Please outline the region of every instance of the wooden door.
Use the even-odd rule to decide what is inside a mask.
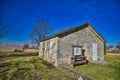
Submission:
[[[97,53],[98,55],[97,50],[97,43],[92,43],[92,60],[97,60]]]

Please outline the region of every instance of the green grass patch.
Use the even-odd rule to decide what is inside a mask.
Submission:
[[[52,65],[44,60],[37,56],[30,56],[22,57],[24,56],[17,57],[17,58],[13,56],[14,57],[10,59],[6,59],[10,57],[2,57],[5,58],[4,61],[0,63],[0,80],[77,80],[76,78],[72,76],[68,73],[66,72],[61,68],[56,68]],[[30,54],[28,53],[23,53],[19,52],[21,53],[3,53],[1,54],[0,52],[0,55],[4,56],[8,55],[6,56],[16,54],[18,55],[21,54],[25,55],[23,54]],[[3,55],[4,54],[6,55]]]
[[[16,57],[19,56],[17,57],[22,56],[24,57],[25,56],[35,56],[39,54],[37,53],[25,52],[0,52],[0,57]]]
[[[120,55],[105,55],[105,60],[109,62],[109,64],[104,65],[89,63],[88,65],[75,67],[74,70],[78,72],[80,72],[84,74],[88,75],[98,80],[120,80]]]

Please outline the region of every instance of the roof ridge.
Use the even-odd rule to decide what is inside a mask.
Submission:
[[[46,41],[44,40],[50,39],[54,37],[59,36],[66,33],[69,34],[67,32],[71,31],[72,32],[76,31],[77,30],[82,29],[86,27],[91,26],[92,29],[96,32],[99,37],[102,37],[100,38],[104,40],[102,41],[106,41],[104,37],[99,33],[98,32],[95,28],[93,28],[91,24],[89,22],[85,22],[87,23],[84,23],[80,25],[78,25],[74,27],[70,28],[66,30],[64,30],[58,33],[55,33],[55,34],[44,39],[39,42],[44,41]]]

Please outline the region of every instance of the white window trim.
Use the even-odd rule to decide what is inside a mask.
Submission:
[[[46,43],[48,42],[45,42],[44,45],[44,52],[46,52]]]
[[[53,40],[50,40],[50,44],[49,53],[52,54],[52,50],[53,44]]]
[[[74,55],[78,56],[76,55],[82,55],[82,48],[80,47],[74,47]],[[78,51],[78,52],[77,53],[77,51]]]
[[[40,50],[42,53],[42,46],[43,44],[41,42],[40,46]]]

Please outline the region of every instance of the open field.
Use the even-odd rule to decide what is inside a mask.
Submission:
[[[16,45],[0,45],[0,52],[12,52],[16,49],[22,49],[22,46]]]
[[[56,68],[49,63],[40,58],[41,57],[35,56],[38,54],[34,53],[28,53],[18,52],[20,53],[15,52],[5,53],[1,52],[0,55],[0,80],[77,80],[76,78],[72,76],[68,73],[63,70],[63,69],[59,67],[60,68]]]
[[[107,55],[120,55],[120,53],[107,53]]]
[[[24,49],[24,52],[39,52],[38,49]]]
[[[88,75],[98,80],[120,80],[120,55],[105,55],[105,60],[109,62],[109,64],[103,65],[91,63],[87,64],[89,65],[80,66],[73,68],[75,71],[80,72],[84,74]]]
[[[23,46],[17,45],[0,45],[0,52],[14,52],[16,48],[18,50],[19,50],[23,48]],[[38,52],[38,49],[24,49],[24,52]]]
[[[0,80],[77,80],[76,78],[72,76],[68,73],[64,71],[61,67],[56,68],[49,63],[45,61],[36,55],[38,55],[38,53],[19,52],[0,52]],[[85,74],[94,78],[98,80],[119,80],[120,78],[120,55],[105,55],[105,60],[109,62],[109,64],[100,65],[100,64],[89,63],[88,65],[79,66],[72,68],[76,71]]]

